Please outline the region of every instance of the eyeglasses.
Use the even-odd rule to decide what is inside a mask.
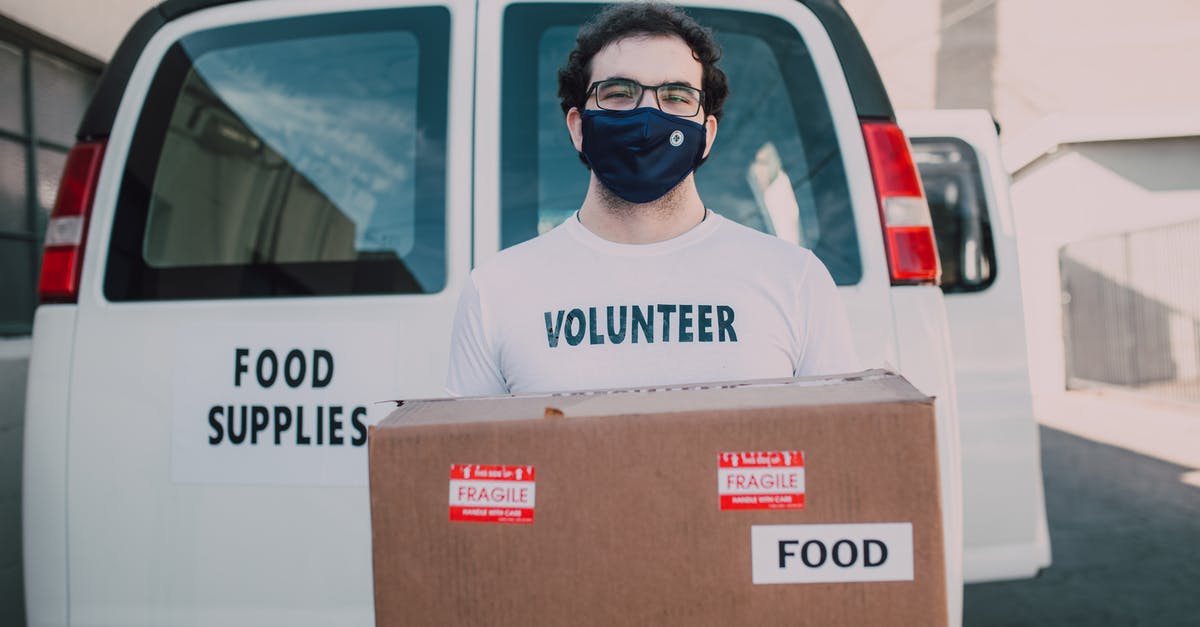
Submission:
[[[595,93],[597,106],[602,110],[624,111],[636,108],[640,103],[645,89],[653,90],[658,108],[664,112],[681,117],[692,117],[698,114],[703,101],[704,91],[688,86],[675,83],[669,83],[656,86],[644,85],[628,79],[609,79],[592,83],[585,95],[585,100]]]

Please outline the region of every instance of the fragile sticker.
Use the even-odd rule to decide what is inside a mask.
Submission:
[[[718,492],[721,510],[782,510],[803,509],[805,504],[805,481],[803,451],[785,451],[722,452],[719,457],[718,480]]]
[[[460,522],[473,522],[529,524],[533,522],[536,490],[535,479],[535,468],[531,466],[490,465],[472,464],[452,464],[450,470],[449,493],[449,520]]]

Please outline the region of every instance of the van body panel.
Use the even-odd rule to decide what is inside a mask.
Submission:
[[[27,419],[24,428],[22,484],[23,568],[26,593],[26,615],[29,626],[64,625],[68,623],[67,486],[67,443],[71,380],[70,364],[73,358],[75,343],[76,308],[71,305],[48,305],[37,308],[35,315],[25,403]]]
[[[968,583],[1031,577],[1051,562],[1044,498],[1039,437],[1032,411],[1027,348],[1016,241],[1008,192],[1009,179],[1001,160],[995,126],[987,111],[904,111],[898,119],[919,153],[940,138],[953,138],[966,143],[974,153],[988,216],[994,257],[994,277],[980,285],[946,293],[945,300],[956,373],[962,436],[965,533],[964,575]]]
[[[434,4],[368,1],[339,3],[336,12],[425,6],[444,6],[450,16],[446,143],[445,284],[429,294],[110,302],[103,289],[121,177],[146,95],[168,49],[188,34],[234,25],[331,12],[328,2],[246,2],[191,13],[162,27],[143,50],[116,116],[94,208],[77,311],[79,332],[72,372],[67,500],[71,514],[67,529],[71,621],[97,625],[203,625],[207,624],[372,625],[372,582],[365,428],[389,412],[388,398],[442,396],[451,318],[470,261],[470,187],[457,182],[470,180],[474,3],[453,0]],[[290,408],[292,426],[279,437],[288,445],[306,436],[309,445],[283,446],[274,438],[278,423],[263,429],[252,446],[243,415],[240,444],[232,444],[242,408],[269,410],[273,424],[279,407]],[[298,384],[285,383],[285,356],[295,350],[306,359],[302,376],[299,356],[288,372]],[[269,350],[276,355],[276,366],[255,360]],[[306,411],[307,433],[298,429],[300,408]],[[355,415],[363,430],[349,419],[357,405],[367,413]],[[339,407],[339,430],[334,434],[334,407]],[[319,374],[317,360],[332,368]]]
[[[98,86],[97,91],[79,127],[77,136],[81,141],[108,137],[111,133],[117,107],[124,93],[133,67],[146,44],[156,31],[167,22],[196,11],[243,0],[167,0],[160,5],[146,12],[123,38]],[[820,20],[838,52],[838,57],[860,118],[894,119],[895,115],[881,78],[858,31],[840,3],[835,0],[798,0]]]
[[[962,465],[957,390],[950,354],[950,337],[947,331],[947,314],[941,292],[936,286],[906,286],[893,289],[890,293],[895,323],[899,357],[898,369],[922,392],[935,398],[939,456],[939,474],[942,485],[944,538],[947,579],[947,598],[951,626],[961,624],[964,546],[963,541],[963,501]]]

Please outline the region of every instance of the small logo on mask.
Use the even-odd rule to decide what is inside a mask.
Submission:
[[[680,130],[676,130],[672,132],[669,138],[669,142],[673,147],[677,147],[681,145],[684,140],[684,135]]]

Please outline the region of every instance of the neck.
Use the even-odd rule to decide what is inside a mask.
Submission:
[[[579,212],[579,219],[586,228],[603,239],[622,244],[649,244],[668,240],[678,236],[697,226],[706,217],[706,209],[696,190],[693,176],[689,175],[686,179],[659,199],[646,203],[634,203],[623,200],[606,187],[593,175],[590,182],[588,193]]]

